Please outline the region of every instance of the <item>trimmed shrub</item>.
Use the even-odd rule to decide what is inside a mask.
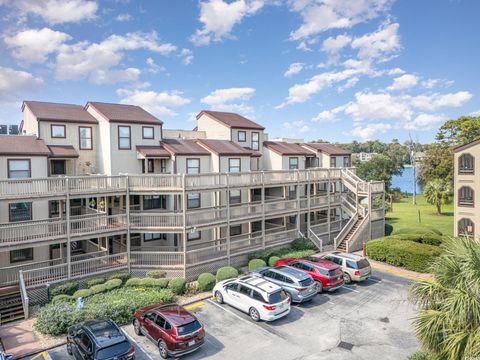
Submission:
[[[170,289],[174,294],[179,295],[183,294],[185,291],[186,280],[183,278],[174,278],[170,280],[168,284],[168,289]]]
[[[51,286],[49,290],[50,296],[53,297],[59,295],[72,295],[77,291],[79,287],[79,283],[75,281],[68,281],[61,283]]]
[[[409,356],[408,360],[433,360],[434,358],[433,356],[425,352],[421,351],[418,351]]]
[[[283,247],[285,248],[275,249],[267,249],[259,251],[254,252],[248,255],[248,259],[249,261],[253,259],[263,259],[266,263],[270,257],[273,256],[279,256],[284,253],[291,251],[291,247]]]
[[[98,278],[89,279],[85,284],[87,288],[91,288],[92,286],[97,285],[104,284],[106,281],[106,279],[102,277]]]
[[[304,238],[297,238],[299,239],[295,239],[290,245],[292,250],[297,251],[310,250],[314,250],[316,249],[314,244],[309,240]]]
[[[197,280],[198,284],[198,289],[201,291],[211,291],[214,287],[216,283],[216,279],[214,274],[208,273],[202,273],[198,278]]]
[[[280,257],[276,256],[271,256],[268,261],[268,264],[270,267],[274,267],[275,265],[276,261],[280,259]]]
[[[55,304],[56,303],[63,303],[68,302],[68,303],[73,301],[73,297],[68,295],[62,294],[54,296],[51,302]]]
[[[110,274],[112,275],[108,276],[107,280],[118,279],[122,280],[122,284],[126,283],[127,280],[131,277],[129,273],[127,272],[117,272],[119,273]]]
[[[385,235],[388,236],[392,234],[393,230],[393,226],[391,224],[387,224],[386,222],[385,227]]]
[[[383,261],[395,266],[402,266],[409,270],[421,272],[428,272],[430,264],[434,261],[435,258],[441,254],[441,250],[439,247],[395,238],[387,237],[378,239],[367,242],[367,253],[370,258],[374,260]]]
[[[265,267],[266,267],[266,262],[262,259],[253,259],[249,261],[248,265],[249,271],[251,271],[258,268]]]
[[[287,253],[284,254],[279,257],[281,258],[303,258],[311,256],[315,254],[317,252],[314,250],[303,250],[301,251],[295,251]]]
[[[107,289],[105,285],[103,284],[98,284],[100,285],[95,285],[93,286],[89,289],[92,293],[92,295],[102,293],[107,291]]]
[[[199,286],[198,281],[194,281],[190,282],[187,282],[185,286],[185,293],[189,295],[192,295],[198,292],[199,290]]]
[[[391,233],[394,235],[407,234],[417,234],[434,233],[438,235],[443,235],[442,232],[435,228],[427,226],[409,226],[411,227],[406,227],[398,229],[393,229],[395,230]]]
[[[73,299],[76,299],[80,297],[84,298],[88,297],[92,295],[92,291],[89,289],[79,289],[81,290],[77,290],[72,296]]]
[[[122,280],[120,279],[112,279],[110,280],[109,280],[103,284],[108,292],[114,289],[118,288],[122,286]]]
[[[167,271],[159,270],[152,270],[154,271],[149,271],[146,273],[146,277],[151,278],[159,279],[160,278],[165,278],[167,273],[165,272]]]
[[[166,279],[142,278],[129,278],[126,283],[125,286],[129,287],[150,288],[157,288],[162,289],[167,287],[170,280]]]
[[[217,270],[216,274],[216,278],[217,282],[219,282],[227,279],[234,278],[238,277],[239,273],[238,270],[232,267],[228,266],[224,267],[222,267]]]

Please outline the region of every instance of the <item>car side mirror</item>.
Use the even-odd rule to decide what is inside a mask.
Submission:
[[[6,353],[4,356],[6,360],[13,360],[14,356],[14,355],[10,353]]]

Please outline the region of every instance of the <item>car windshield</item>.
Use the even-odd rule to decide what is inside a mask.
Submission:
[[[269,304],[273,304],[278,303],[287,299],[287,296],[285,292],[283,291],[278,291],[269,295],[268,300],[269,298]]]
[[[311,278],[307,278],[298,282],[304,287],[310,286],[313,282],[313,279]]]
[[[101,360],[111,359],[111,358],[119,356],[124,354],[127,353],[131,346],[131,345],[128,341],[124,341],[119,343],[118,343],[108,347],[98,350],[97,354],[96,359]]]
[[[177,327],[177,332],[179,336],[182,336],[187,334],[192,333],[200,329],[202,325],[200,323],[198,320],[196,320],[192,322],[185,325],[184,325]]]

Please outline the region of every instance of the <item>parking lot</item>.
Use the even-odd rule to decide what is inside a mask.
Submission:
[[[335,292],[317,295],[312,302],[293,306],[289,315],[274,322],[268,323],[253,323],[248,316],[227,305],[220,305],[210,299],[193,305],[191,310],[205,325],[207,334],[204,346],[196,352],[181,358],[186,360],[201,359],[246,359],[281,360],[306,359],[405,359],[419,347],[412,330],[410,320],[414,315],[415,309],[408,301],[408,290],[410,283],[408,279],[373,270],[372,278],[360,284],[346,285]],[[137,347],[137,360],[159,359],[158,350],[154,344],[144,337],[135,336],[131,325],[124,328]],[[48,351],[52,359],[63,359],[67,357],[64,347]]]

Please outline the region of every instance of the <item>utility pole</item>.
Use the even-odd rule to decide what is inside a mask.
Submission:
[[[412,168],[412,179],[413,185],[412,204],[416,206],[416,188],[417,184],[416,173],[416,156],[415,145],[413,141],[410,133],[409,132],[410,144],[410,161]]]

